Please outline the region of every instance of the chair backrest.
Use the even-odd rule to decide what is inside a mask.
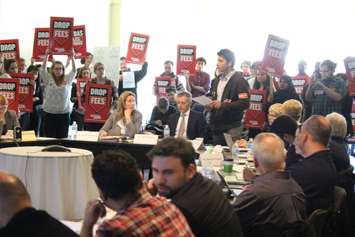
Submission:
[[[334,189],[334,211],[337,213],[339,213],[345,204],[346,200],[347,193],[346,193],[345,189],[342,188],[338,186],[335,186]]]
[[[326,228],[329,222],[332,217],[332,210],[330,210],[316,209],[308,218],[308,222],[312,225],[314,230],[316,234],[316,236],[320,237],[325,236],[324,233],[327,233],[327,228]]]

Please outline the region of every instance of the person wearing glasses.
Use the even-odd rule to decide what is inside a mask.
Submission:
[[[8,130],[14,130],[15,127],[19,127],[20,125],[15,112],[10,110],[8,110],[8,101],[6,97],[2,95],[0,95],[0,135],[4,135],[6,134]]]
[[[61,138],[66,138],[68,135],[68,131],[70,120],[70,99],[72,83],[76,73],[76,68],[74,58],[74,50],[70,56],[71,58],[72,68],[69,74],[65,75],[65,68],[62,62],[58,61],[53,62],[49,72],[47,72],[47,62],[49,51],[47,49],[43,64],[40,71],[40,77],[44,87],[43,119],[44,134],[46,137]]]
[[[330,113],[335,112],[342,114],[342,102],[347,92],[346,86],[343,80],[333,76],[337,64],[329,60],[325,60],[320,67],[320,71],[321,79],[316,79],[311,81],[308,88],[306,92],[306,101],[312,104],[312,115],[321,115],[325,116]]]

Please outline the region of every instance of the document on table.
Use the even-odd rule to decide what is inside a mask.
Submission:
[[[209,105],[212,101],[209,97],[202,95],[204,96],[200,96],[192,98],[192,100],[202,105],[203,106]]]

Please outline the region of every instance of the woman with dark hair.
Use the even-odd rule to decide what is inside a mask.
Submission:
[[[302,101],[301,100],[299,96],[296,92],[296,91],[292,82],[292,78],[288,76],[285,75],[281,77],[279,83],[279,88],[274,94],[271,104],[278,103],[283,103],[288,100],[293,99],[300,101]]]
[[[34,79],[33,90],[33,108],[31,113],[30,114],[30,130],[34,130],[37,136],[40,136],[40,132],[42,117],[42,113],[43,95],[42,88],[40,83],[39,74],[39,69],[38,67],[34,65],[30,65],[27,70],[27,73],[32,74]]]
[[[7,74],[16,73],[18,72],[18,68],[17,63],[15,59],[6,59],[4,62],[4,67],[5,71]]]
[[[65,75],[65,68],[62,62],[58,61],[53,62],[49,72],[47,72],[47,62],[49,50],[47,50],[40,72],[40,77],[43,83],[44,87],[43,119],[44,135],[48,137],[61,138],[66,138],[68,135],[68,131],[70,120],[70,96],[72,83],[75,77],[76,70],[74,56],[74,50],[71,55],[72,69],[69,74]]]

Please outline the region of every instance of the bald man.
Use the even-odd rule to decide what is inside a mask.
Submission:
[[[325,117],[318,115],[313,115],[303,123],[302,127],[297,130],[295,141],[296,152],[304,157],[304,159],[294,165],[290,166],[289,171],[291,175],[302,188],[305,194],[306,200],[306,211],[309,216],[315,209],[328,209],[334,204],[334,188],[336,181],[336,170],[333,161],[332,154],[327,147],[331,132],[331,126],[329,122]]]
[[[255,233],[255,227],[262,225],[271,224],[275,227],[282,227],[286,225],[295,223],[304,220],[305,216],[305,203],[303,191],[299,185],[290,177],[288,173],[284,171],[286,153],[283,141],[276,134],[270,133],[260,133],[255,138],[253,145],[253,152],[255,159],[256,168],[261,175],[255,178],[253,184],[247,186],[242,193],[238,196],[234,205],[236,211],[240,219],[244,234],[247,236],[262,233]]]
[[[4,172],[0,171],[0,237],[14,236],[31,236],[42,237],[47,236],[55,237],[64,236],[73,237],[78,235],[76,234],[67,227],[44,211],[40,211],[33,208],[32,206],[30,197],[24,185],[17,177]]]

